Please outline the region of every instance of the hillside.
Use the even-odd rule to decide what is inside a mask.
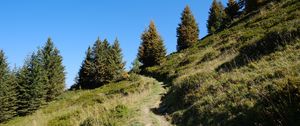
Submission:
[[[201,40],[196,46],[168,56],[166,61],[163,65],[147,68],[145,73],[167,83],[170,88],[168,94],[164,97],[163,102],[160,106],[160,111],[168,115],[174,124],[186,126],[201,125],[299,125],[300,115],[300,56],[300,1],[296,0],[282,0],[279,2],[271,2],[261,8],[233,21],[229,27],[213,35],[209,35]]]
[[[26,103],[29,98],[28,105],[35,107],[29,112],[22,115],[13,115],[14,113],[27,108],[5,104],[13,109],[12,116],[3,122],[0,126],[166,126],[170,125],[189,126],[224,126],[257,125],[300,126],[300,0],[269,0],[257,10],[248,12],[243,12],[224,28],[210,34],[198,41],[197,37],[193,37],[194,42],[183,47],[177,52],[171,54],[165,59],[165,52],[162,39],[156,30],[154,22],[150,22],[149,29],[142,34],[142,45],[139,49],[140,53],[132,70],[129,75],[125,70],[120,47],[117,38],[112,46],[106,39],[102,40],[98,39],[93,46],[88,48],[85,59],[80,69],[76,84],[68,91],[62,91],[47,101],[43,100],[43,93],[47,93],[44,89],[52,90],[52,87],[33,89],[49,81],[42,77],[47,77],[45,73],[52,71],[51,67],[45,72],[39,63],[40,57],[33,55],[32,62],[28,62],[27,69],[21,70],[18,74],[12,73],[8,74],[11,80],[15,79],[16,81],[7,82],[4,87],[13,83],[18,86],[30,86],[33,82],[34,86],[28,87],[31,94],[16,92],[11,96],[20,95],[16,99]],[[30,74],[29,79],[20,79],[20,72],[24,72],[24,76]],[[145,56],[142,61],[148,61],[149,64],[139,64],[140,56]],[[193,15],[188,9],[184,9],[189,13],[185,15],[188,20]],[[198,29],[191,33],[198,37]],[[34,104],[37,98],[39,100],[38,105]],[[159,45],[159,50],[152,45]],[[182,31],[189,31],[182,27]],[[144,75],[137,75],[140,71]],[[3,54],[0,59],[5,59]],[[30,98],[34,95],[36,99]],[[44,76],[39,77],[40,73]],[[5,99],[7,104],[9,100]],[[17,88],[12,86],[11,89]],[[193,24],[197,23],[193,20]]]
[[[18,117],[0,125],[3,126],[43,126],[47,125],[52,126],[75,126],[73,125],[82,126],[103,125],[107,126],[126,125],[132,125],[136,126],[143,125],[158,125],[165,126],[169,124],[162,116],[156,115],[150,111],[158,106],[162,93],[164,93],[164,89],[160,83],[153,79],[144,77],[138,77],[137,76],[128,81],[124,81],[109,84],[97,89],[91,90],[68,91],[54,101],[43,107],[33,114],[25,117]]]

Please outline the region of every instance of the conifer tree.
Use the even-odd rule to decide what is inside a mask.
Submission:
[[[9,68],[6,59],[2,50],[0,50],[0,123],[9,119],[16,115],[16,81],[15,77],[9,70]]]
[[[164,60],[166,55],[166,50],[164,46],[163,41],[161,37],[157,31],[155,25],[153,21],[151,21],[148,29],[145,30],[141,37],[142,42],[139,48],[138,57],[139,61],[143,64],[143,67],[148,67],[156,65],[160,65]]]
[[[89,85],[94,85],[93,78],[93,70],[94,72],[93,66],[94,68],[92,53],[92,49],[89,47],[86,53],[86,56],[79,71],[78,82],[76,83],[78,83],[76,87],[73,87],[77,89],[81,88],[85,89],[89,88]]]
[[[226,13],[229,19],[231,20],[237,16],[238,16],[239,10],[240,9],[239,4],[235,1],[237,0],[228,0],[227,6],[225,10]]]
[[[45,97],[46,93],[45,88],[45,83],[47,83],[47,74],[43,67],[41,63],[42,59],[40,59],[41,52],[40,51],[36,54],[33,53],[29,59],[27,59],[24,65],[18,73],[17,76],[18,83],[17,90],[18,93],[17,98],[17,103],[18,107],[17,109],[18,115],[23,116],[29,114],[33,112],[37,109],[43,104],[45,103]]]
[[[132,63],[132,67],[130,71],[130,73],[136,73],[137,74],[141,72],[141,69],[140,68],[142,64],[139,62],[138,58],[136,58]]]
[[[213,0],[213,2],[210,9],[209,15],[209,19],[207,21],[207,25],[208,33],[211,34],[215,33],[216,31],[221,29],[224,24],[223,25],[224,21],[225,17],[226,19],[226,14],[224,10],[224,8],[221,2],[216,1],[218,0]]]
[[[259,6],[265,1],[263,0],[244,0],[245,4],[245,11],[248,13],[259,8]]]
[[[119,80],[123,79],[123,75],[125,72],[125,62],[123,62],[123,58],[122,51],[120,47],[120,45],[118,39],[116,39],[113,44],[112,47],[111,53],[113,61],[112,63],[114,74],[113,72],[114,76],[114,80]]]
[[[65,87],[65,78],[64,67],[62,64],[62,58],[59,53],[59,49],[55,48],[51,38],[48,38],[48,39],[45,45],[41,50],[41,55],[42,63],[43,67],[47,74],[47,82],[45,88],[46,92],[47,90],[46,101],[50,101],[52,100],[63,92]]]
[[[199,31],[198,24],[197,24],[195,19],[189,7],[190,6],[186,6],[181,16],[181,22],[178,27],[177,30],[177,51],[180,51],[187,48],[193,46],[197,41],[198,43],[199,37]]]
[[[103,69],[105,74],[100,77],[104,79],[102,80],[104,80],[102,84],[100,82],[101,86],[105,83],[108,83],[112,81],[113,81],[114,77],[114,74],[115,70],[113,64],[114,66],[114,61],[113,57],[112,48],[109,43],[107,39],[104,39],[103,42],[103,49],[102,56],[104,60],[104,64]]]
[[[111,57],[107,54],[109,54],[109,48],[111,48],[107,40],[105,39],[102,43],[98,37],[98,39],[95,43],[93,47],[94,63],[94,70],[93,77],[94,85],[90,87],[93,88],[99,87],[105,84],[106,83],[110,82],[112,79],[112,71],[110,71],[111,65]]]
[[[247,0],[238,0],[239,9],[243,9],[245,6],[245,1]]]
[[[117,38],[112,46],[111,46],[107,40],[106,38],[102,41],[98,38],[96,42],[94,44],[92,48],[88,48],[88,51],[87,51],[85,60],[84,60],[80,69],[78,75],[77,83],[71,87],[73,88],[71,89],[91,89],[99,87],[104,85],[112,81],[117,81],[123,79],[121,74],[125,73],[124,67],[125,63],[123,62],[121,49],[118,41]]]

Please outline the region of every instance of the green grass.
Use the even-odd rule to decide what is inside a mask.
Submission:
[[[300,2],[296,0],[286,0],[284,1],[271,3],[263,7],[259,10],[243,16],[239,19],[235,20],[230,27],[213,35],[208,36],[195,46],[181,52],[171,54],[163,65],[148,68],[145,73],[169,84],[170,89],[161,106],[170,115],[170,119],[177,125],[246,125],[300,125],[300,103],[300,27]]]
[[[147,97],[151,98],[154,94],[160,92],[154,92],[151,90],[158,90],[160,86],[156,80],[136,75],[134,79],[130,79],[130,81],[123,81],[116,83],[112,83],[96,89],[92,90],[66,91],[63,95],[59,96],[56,100],[44,106],[31,115],[23,117],[17,117],[9,121],[4,124],[0,124],[2,126],[70,126],[96,126],[100,125],[107,126],[117,126],[127,124],[128,121],[132,119],[138,118],[139,114],[136,110],[139,106],[134,105]]]

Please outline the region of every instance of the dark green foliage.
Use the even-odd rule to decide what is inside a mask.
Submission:
[[[111,54],[112,56],[112,71],[114,72],[113,75],[113,80],[120,80],[124,79],[125,70],[124,66],[125,68],[125,62],[123,61],[123,57],[122,52],[118,39],[116,39],[112,46]]]
[[[189,7],[190,6],[186,6],[181,16],[181,22],[178,27],[177,30],[177,51],[180,51],[184,49],[188,48],[192,46],[196,43],[198,42],[199,38],[199,31],[198,24],[197,24],[195,19]]]
[[[266,0],[245,0],[245,10],[247,13],[257,9],[260,7],[258,6],[262,6],[260,5]]]
[[[219,2],[216,0],[214,0],[211,6],[209,13],[209,17],[207,21],[207,25],[208,33],[211,34],[212,34],[221,29],[224,24],[223,25],[224,21],[225,17],[226,19],[226,14],[224,10],[224,8],[221,2]]]
[[[98,39],[94,45],[93,49],[94,61],[94,71],[93,75],[94,85],[92,88],[100,87],[101,86],[106,83],[108,83],[112,80],[113,76],[112,71],[109,71],[111,66],[110,62],[111,59],[109,53],[110,55],[110,51],[109,51],[111,47],[110,47],[108,42],[106,39],[102,42]]]
[[[156,65],[160,65],[165,59],[166,54],[166,50],[164,46],[163,41],[156,29],[156,28],[153,21],[151,21],[151,22],[148,29],[142,34],[141,39],[142,40],[141,44],[139,48],[138,57],[139,60],[142,64],[144,68],[147,67]]]
[[[19,116],[24,116],[32,113],[36,110],[42,105],[52,100],[63,92],[64,90],[65,79],[64,66],[62,66],[62,58],[59,54],[59,50],[55,48],[50,38],[49,38],[43,48],[38,50],[36,54],[34,53],[28,58],[22,68],[18,71],[16,75],[18,84],[16,89],[17,93],[17,106],[18,104],[17,112]]]
[[[93,118],[89,117],[85,119],[80,125],[81,126],[94,126],[94,123],[97,121]]]
[[[41,63],[47,75],[47,83],[45,83],[45,89],[47,93],[46,97],[46,101],[50,101],[52,100],[63,92],[65,87],[65,78],[64,67],[62,64],[62,58],[59,53],[59,49],[55,48],[51,38],[48,38],[48,39],[45,45],[41,50]]]
[[[77,83],[71,87],[74,89],[81,89],[79,88],[86,89],[91,89],[99,87],[112,81],[118,81],[124,79],[124,75],[126,74],[124,68],[125,64],[123,60],[121,49],[118,41],[117,38],[112,46],[111,46],[106,39],[103,42],[98,38],[92,48],[89,47],[85,58],[79,71],[79,75],[77,79]]]
[[[141,71],[140,66],[141,68],[141,64],[142,65],[139,61],[137,57],[132,63],[132,67],[130,71],[130,73],[140,73]]]
[[[227,16],[229,19],[230,20],[231,20],[236,17],[238,16],[240,7],[239,7],[238,3],[234,0],[228,0],[227,7],[226,6],[225,11],[227,15]]]
[[[128,115],[129,113],[129,112],[128,108],[124,105],[117,105],[113,111],[112,112],[117,118],[121,118]]]
[[[9,70],[9,68],[3,51],[1,49],[0,51],[0,123],[9,119],[16,115],[16,92],[15,90],[16,86],[16,80],[14,75]]]
[[[93,72],[94,72],[93,68],[94,68],[93,64],[94,60],[93,62],[92,51],[90,47],[89,47],[86,53],[86,56],[84,61],[83,62],[78,74],[79,74],[78,77],[77,84],[72,88],[87,88],[88,85],[93,85],[93,79],[92,81],[93,76]]]
[[[17,76],[18,84],[17,89],[18,95],[17,99],[18,99],[17,103],[18,107],[17,109],[18,115],[23,116],[32,113],[37,109],[45,102],[45,98],[46,94],[45,88],[47,81],[47,74],[42,65],[41,66],[42,59],[40,59],[41,52],[39,50],[38,54],[32,54],[30,58],[27,59],[24,65],[18,72]]]

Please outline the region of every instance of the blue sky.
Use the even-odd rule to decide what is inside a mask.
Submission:
[[[198,23],[200,30],[200,37],[207,35],[206,23],[209,8],[212,0],[0,0],[0,49],[3,49],[6,54],[9,63],[11,67],[15,66],[19,67],[23,65],[25,58],[39,47],[44,45],[48,37],[51,37],[56,46],[60,51],[63,58],[63,63],[66,68],[67,78],[66,83],[68,87],[74,83],[74,79],[77,74],[85,54],[87,47],[93,44],[98,36],[102,39],[107,38],[111,43],[117,36],[121,45],[127,69],[130,67],[131,63],[136,56],[138,47],[140,44],[140,36],[150,22],[150,20],[154,20],[155,24],[165,43],[168,53],[176,51],[176,29],[180,20],[180,16],[185,6],[189,5]],[[227,0],[222,0],[223,4]]]

